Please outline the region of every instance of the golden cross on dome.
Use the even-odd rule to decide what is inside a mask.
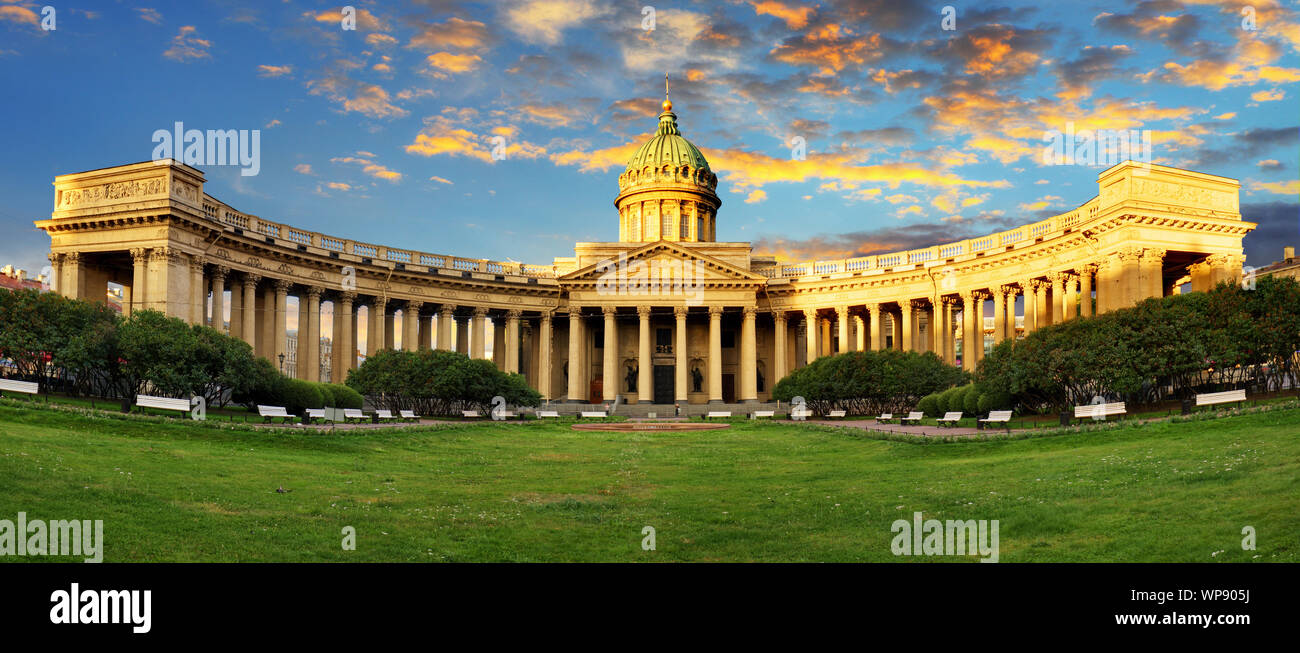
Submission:
[[[662,106],[664,112],[671,111],[672,107],[672,104],[669,98],[669,78],[668,73],[665,73],[665,99]]]

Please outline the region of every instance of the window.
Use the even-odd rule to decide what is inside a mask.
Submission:
[[[689,222],[685,215],[680,222],[680,237],[683,241],[689,239]]]
[[[661,227],[660,232],[666,239],[672,232],[673,215],[666,211],[661,216]]]
[[[704,221],[703,217],[698,217],[696,225],[696,240],[705,240],[704,235]]]

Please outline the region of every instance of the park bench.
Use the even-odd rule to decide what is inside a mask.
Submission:
[[[414,414],[413,410],[400,410],[399,414],[402,419],[412,421],[418,422],[421,418],[419,416]]]
[[[188,413],[191,408],[190,400],[186,399],[169,398],[144,395],[136,395],[136,405],[139,407],[178,411]]]
[[[752,413],[751,419],[766,418],[774,418],[775,411],[771,410],[757,410]]]
[[[977,426],[982,427],[986,425],[1001,424],[1007,425],[1009,429],[1009,424],[1013,411],[1009,410],[1002,411],[991,411],[988,417],[978,420]]]
[[[394,416],[390,410],[386,409],[376,409],[376,414],[379,420],[384,421],[395,421],[399,419],[398,417]]]
[[[1195,404],[1197,407],[1204,406],[1209,406],[1228,403],[1234,403],[1243,404],[1246,400],[1246,393],[1244,389],[1214,393],[1209,393],[1197,394],[1195,398]]]
[[[805,407],[803,408],[793,408],[789,415],[791,419],[806,419],[812,416],[812,411]]]
[[[846,417],[846,410],[833,410],[828,413],[828,418],[838,418],[842,419]]]
[[[883,413],[875,420],[879,423],[889,423],[893,418],[893,413]]]
[[[550,410],[537,410],[535,415],[539,418],[558,418],[559,414],[558,411]]]
[[[324,408],[307,408],[305,411],[305,421],[309,424],[314,423],[315,420],[320,420],[322,423],[326,421],[326,412]]]
[[[709,411],[705,417],[706,419],[719,418],[730,418],[732,415],[731,411]]]
[[[282,419],[282,423],[288,423],[295,418],[288,413],[284,407],[279,406],[257,405],[259,416],[263,417],[266,423],[271,423],[272,419],[278,418]]]
[[[18,380],[4,379],[0,379],[0,392],[4,391],[35,395],[39,393],[39,384],[35,382],[27,382]],[[186,409],[188,411],[188,401]]]
[[[1090,418],[1097,420],[1104,420],[1110,416],[1123,416],[1126,412],[1125,402],[1110,403],[1079,405],[1074,407],[1074,417],[1081,420]]]
[[[898,418],[901,425],[905,425],[909,423],[914,423],[919,424],[925,414],[921,411],[910,411],[907,417]]]
[[[344,416],[345,422],[350,422],[355,421],[359,423],[366,419],[364,414],[361,409],[344,408]]]
[[[604,411],[581,411],[579,415],[583,418],[603,418],[607,417],[607,413]]]
[[[469,419],[476,419],[482,417],[477,410],[462,410],[462,417]]]
[[[941,426],[954,426],[958,424],[962,418],[963,413],[959,411],[952,411],[950,412],[946,412],[944,416],[936,420],[937,424]]]

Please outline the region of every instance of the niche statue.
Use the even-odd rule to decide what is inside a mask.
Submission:
[[[691,371],[693,387],[693,392],[702,392],[702,388],[703,376],[698,367],[694,367]]]

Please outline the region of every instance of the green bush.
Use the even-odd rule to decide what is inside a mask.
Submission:
[[[1010,394],[1003,391],[991,391],[980,394],[978,405],[979,413],[987,413],[994,410],[1005,410],[1014,409],[1013,400]]]
[[[939,411],[938,404],[940,393],[935,393],[926,396],[919,401],[917,405],[917,410],[922,412],[927,416],[933,417],[940,416]]]
[[[312,383],[304,380],[282,377],[277,384],[275,396],[276,400],[275,405],[283,406],[289,413],[299,415],[303,413],[306,408],[321,408],[325,406],[321,391]]]
[[[853,415],[873,415],[885,412],[904,413],[914,409],[922,397],[966,380],[967,375],[959,369],[948,365],[932,353],[920,353],[891,350],[853,352],[819,358],[811,364],[794,371],[774,385],[772,399],[789,403],[794,396],[802,396],[810,409],[819,414],[825,414],[831,410],[842,409]]]
[[[508,406],[537,406],[541,400],[540,394],[529,386],[522,375],[505,373],[497,369],[492,361],[472,358],[460,353],[441,350],[399,351],[383,350],[370,357],[347,377],[347,385],[361,395],[369,398],[375,406],[392,410],[411,409],[422,415],[454,415],[465,409],[474,409],[485,413],[491,410],[493,397],[502,396]]]
[[[970,384],[966,388],[962,396],[962,402],[961,407],[954,410],[960,410],[967,416],[976,415],[979,411],[979,403],[980,393],[974,384]]]
[[[327,389],[331,392],[333,403],[328,405],[337,408],[346,408],[361,409],[364,403],[364,399],[361,394],[346,385],[329,383],[330,384],[322,384],[323,389]]]
[[[942,392],[938,397],[936,403],[936,415],[940,416],[945,412],[956,410],[960,410],[961,397],[964,391],[964,386],[956,386]]]

